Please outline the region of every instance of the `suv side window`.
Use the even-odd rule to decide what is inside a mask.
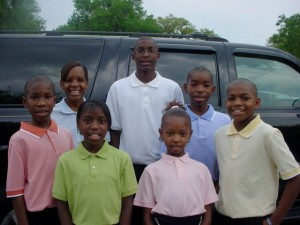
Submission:
[[[1,38],[0,43],[0,66],[1,70],[0,77],[0,106],[4,104],[21,104],[21,97],[23,94],[23,87],[26,80],[35,75],[44,75],[51,79],[54,82],[58,98],[64,97],[64,95],[60,87],[60,72],[63,65],[69,61],[74,60],[80,61],[86,65],[89,73],[89,83],[91,87],[97,71],[104,40],[100,39],[85,39],[85,40],[73,38],[61,38],[57,37],[41,38],[36,37],[28,38],[9,38]],[[89,87],[86,97],[88,97],[92,88]]]
[[[180,50],[176,51],[176,53],[173,51],[169,51],[166,49],[160,48],[160,59],[156,65],[156,69],[163,77],[171,79],[177,82],[182,89],[185,82],[188,72],[192,69],[196,67],[205,67],[210,70],[213,76],[213,81],[216,88],[215,92],[211,97],[209,102],[215,107],[218,105],[218,98],[217,98],[219,90],[218,89],[216,58],[215,54],[209,53],[198,54],[200,52],[180,52]],[[135,62],[131,58],[130,62],[130,66],[129,75],[135,70]],[[187,94],[184,94],[185,103],[189,103],[189,98]]]
[[[292,109],[299,101],[296,100],[300,98],[300,76],[299,72],[294,69],[290,66],[282,62],[270,59],[235,56],[235,60],[237,73],[238,78],[244,78],[248,79],[252,81],[257,85],[258,91],[258,95],[261,99],[261,107],[266,108],[279,108]]]

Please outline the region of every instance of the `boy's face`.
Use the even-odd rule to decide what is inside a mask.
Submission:
[[[136,45],[132,55],[132,59],[136,61],[136,70],[145,72],[150,71],[155,71],[155,66],[158,60],[159,60],[160,54],[153,41],[149,40],[139,40]]]
[[[183,117],[177,116],[169,116],[164,119],[161,129],[159,129],[160,135],[160,137],[164,142],[166,146],[167,150],[167,154],[177,157],[179,157],[185,154],[184,149],[191,137],[192,133],[192,131],[188,119]]]
[[[260,99],[256,97],[255,91],[252,86],[246,83],[238,83],[231,85],[228,87],[226,100],[226,104],[227,110],[229,114],[234,120],[234,124],[237,130],[239,131],[249,124],[254,117],[255,110],[259,107],[260,103]]]
[[[184,87],[185,92],[189,94],[190,101],[191,107],[196,107],[207,106],[209,99],[213,93],[215,89],[215,85],[214,87],[210,74],[206,72],[197,71],[190,75],[187,85],[185,82]]]
[[[24,106],[28,109],[32,117],[32,124],[39,127],[48,128],[51,122],[50,116],[52,112],[54,106],[56,102],[56,99],[54,94],[53,87],[48,82],[44,81],[38,81],[34,83],[29,86],[26,96],[23,97],[23,102]]]
[[[105,136],[109,128],[108,127],[108,121],[106,116],[101,108],[91,108],[91,109],[84,111],[80,116],[79,120],[77,121],[77,125],[80,132],[83,135],[84,139],[83,144],[87,150],[93,153],[94,153],[98,152],[101,148],[103,144]]]
[[[88,86],[88,82],[86,79],[84,71],[82,67],[78,66],[73,68],[69,71],[69,72],[65,80],[60,82],[62,88],[66,95],[66,98],[71,101],[80,101],[83,99],[86,89],[87,91]]]

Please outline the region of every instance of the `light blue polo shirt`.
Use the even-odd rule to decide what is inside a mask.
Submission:
[[[189,115],[191,119],[193,132],[190,141],[186,146],[185,151],[188,152],[191,158],[203,163],[207,166],[212,175],[213,180],[218,180],[218,167],[217,163],[215,145],[214,138],[214,134],[216,130],[230,123],[231,121],[230,117],[226,114],[215,111],[212,105],[209,104],[207,112],[201,116],[196,114],[190,110],[189,105],[186,105],[186,110]]]
[[[59,126],[69,129],[72,134],[73,138],[74,147],[76,147],[83,139],[82,135],[79,132],[77,128],[77,122],[76,118],[78,113],[74,111],[66,104],[65,100],[65,96],[60,102],[56,104],[51,115],[51,117],[58,125]]]

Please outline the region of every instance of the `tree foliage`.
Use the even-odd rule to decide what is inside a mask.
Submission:
[[[142,6],[142,0],[73,0],[75,9],[71,17],[68,21],[66,25],[61,26],[56,30],[72,30],[91,31],[95,31],[138,32],[161,32],[161,31],[155,20],[152,15],[147,15]]]
[[[277,34],[273,34],[268,40],[268,45],[274,47],[279,48],[288,52],[294,55],[300,59],[300,14],[298,13],[288,17],[287,18],[284,14],[279,16],[279,20],[277,21],[276,26],[279,26],[278,32]]]
[[[180,17],[176,17],[172,14],[169,14],[169,15],[163,18],[164,17],[158,17],[157,20],[158,25],[160,26],[163,33],[170,34],[180,34],[184,35],[187,34],[198,33],[205,34],[210,37],[220,37],[212,30],[210,30],[206,28],[202,28],[199,30],[195,29],[197,28],[187,20],[184,18]]]
[[[0,0],[0,29],[3,30],[45,30],[45,21],[39,16],[40,10],[38,5],[35,0]]]
[[[184,18],[180,17],[174,17],[173,14],[169,14],[169,15],[163,18],[164,17],[158,17],[157,20],[158,23],[164,33],[169,34],[190,34],[196,32],[197,30],[194,25]]]
[[[210,37],[219,37],[219,35],[214,32],[214,31],[207,28],[202,28],[198,31],[202,34],[205,34]]]
[[[168,34],[189,34],[198,32],[194,25],[184,18],[175,17],[171,14],[163,18],[162,17],[154,18],[153,15],[147,15],[147,11],[142,8],[142,0],[73,0],[75,10],[66,24],[60,26],[55,30],[62,31],[66,30],[75,31],[102,31],[125,32],[163,33]],[[214,31],[204,28],[199,31],[210,36],[217,36]]]

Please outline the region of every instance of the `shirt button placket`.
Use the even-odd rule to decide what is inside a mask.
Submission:
[[[239,147],[240,137],[237,135],[236,135],[233,140],[232,152],[231,153],[231,158],[237,158],[239,153]]]
[[[93,154],[90,158],[90,164],[91,172],[91,176],[94,176],[96,173],[95,156]]]

